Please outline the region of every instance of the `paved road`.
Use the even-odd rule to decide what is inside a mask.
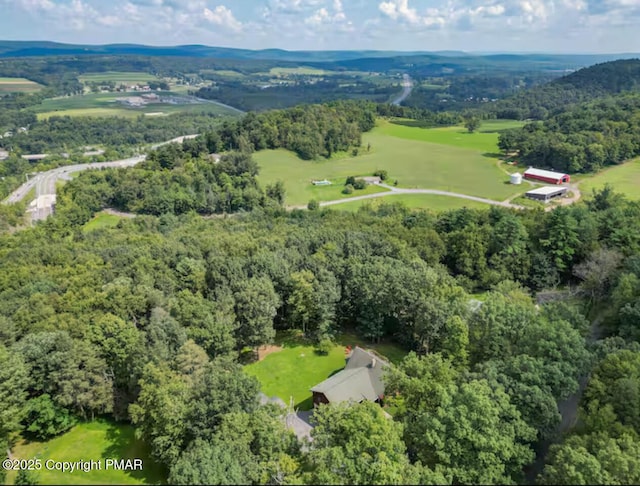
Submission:
[[[58,180],[68,180],[71,173],[92,169],[115,167],[125,168],[134,166],[146,159],[146,154],[144,154],[126,159],[114,161],[72,165],[61,167],[37,174],[10,195],[4,202],[6,204],[16,203],[23,200],[30,191],[35,188],[35,199],[27,210],[31,215],[31,220],[35,221],[47,218],[53,211],[55,204],[56,184]],[[152,145],[150,149],[155,149],[161,146],[171,143],[182,143],[185,139],[189,139],[197,137],[197,135],[187,135],[164,142]]]
[[[378,184],[382,187],[389,189],[389,192],[384,192],[371,194],[336,200],[322,202],[318,203],[321,207],[337,205],[349,202],[391,196],[399,194],[427,194],[454,197],[479,202],[492,205],[518,209],[526,209],[522,206],[505,201],[498,201],[457,193],[439,190],[421,189],[407,189],[399,188],[383,184]],[[289,209],[306,209],[306,206],[294,206]]]
[[[402,102],[408,98],[412,91],[414,86],[412,81],[408,74],[403,74],[403,80],[402,84],[403,88],[403,92],[390,104],[394,105],[399,106]]]

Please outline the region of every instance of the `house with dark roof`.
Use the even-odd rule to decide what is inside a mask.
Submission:
[[[355,347],[347,359],[346,365],[344,369],[312,388],[314,406],[322,404],[350,401],[359,403],[365,400],[379,402],[384,398],[384,383],[382,379],[384,371],[389,365],[388,363],[377,356],[359,347]]]

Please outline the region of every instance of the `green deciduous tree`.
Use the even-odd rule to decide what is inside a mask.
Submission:
[[[312,433],[313,439],[309,459],[312,469],[310,477],[313,484],[418,484],[419,472],[409,462],[402,439],[402,428],[394,421],[385,417],[379,405],[366,401],[359,404],[337,404],[321,407],[314,413],[314,420],[317,424]]]

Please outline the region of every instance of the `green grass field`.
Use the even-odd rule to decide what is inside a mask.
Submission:
[[[99,229],[106,228],[111,228],[116,226],[123,218],[119,216],[102,212],[100,212],[90,221],[86,223],[83,227],[83,232],[88,232]]]
[[[397,179],[400,187],[436,189],[461,193],[501,201],[521,192],[521,188],[508,184],[508,177],[497,165],[497,159],[484,155],[498,152],[497,143],[497,133],[483,132],[469,135],[458,133],[465,129],[458,127],[447,129],[428,129],[396,125],[381,120],[376,128],[363,136],[363,146],[371,145],[371,153],[361,149],[361,155],[333,160],[303,161],[294,154],[283,150],[257,152],[254,156],[261,168],[259,177],[262,184],[272,183],[280,179],[284,180],[288,205],[304,205],[311,199],[328,200],[317,193],[324,188],[315,188],[309,183],[313,179],[341,180],[351,175],[370,175],[377,169],[388,170],[390,183]],[[496,123],[484,129],[507,128],[515,123]]]
[[[0,77],[0,93],[8,93],[17,92],[28,93],[37,92],[41,90],[43,86],[35,82],[22,78]]]
[[[525,124],[516,121],[498,120],[484,121],[478,131],[470,134],[464,127],[459,126],[439,128],[420,128],[417,122],[409,120],[398,120],[381,124],[381,132],[391,136],[411,140],[427,142],[477,150],[487,153],[498,153],[497,145],[500,130],[520,127]]]
[[[138,96],[134,93],[99,93],[57,98],[44,100],[41,104],[31,109],[38,114],[38,119],[44,119],[53,116],[111,116],[136,117],[142,114],[150,114],[197,113],[204,112],[225,115],[238,115],[232,110],[214,103],[198,103],[177,105],[162,103],[150,103],[140,108],[130,108],[118,102],[118,98],[124,98]],[[177,96],[181,96],[176,93],[162,93]]]
[[[621,165],[607,169],[592,177],[584,179],[579,186],[584,198],[590,197],[593,189],[602,189],[606,184],[610,184],[616,192],[623,193],[629,199],[636,200],[640,200],[640,157]]]
[[[393,194],[388,196],[367,200],[347,202],[342,204],[334,205],[330,206],[330,209],[349,211],[357,211],[359,208],[368,206],[375,209],[382,204],[399,203],[411,209],[428,209],[437,212],[464,208],[477,209],[487,209],[489,205],[474,201],[438,195],[420,194]]]
[[[65,434],[45,442],[21,442],[13,450],[13,454],[16,459],[42,459],[43,468],[38,473],[38,484],[59,484],[63,485],[84,484],[161,484],[166,481],[166,475],[162,467],[151,460],[147,446],[135,437],[134,428],[129,425],[116,424],[102,419],[78,425]],[[51,470],[47,470],[44,466],[47,460],[60,461],[102,461],[102,470],[94,470],[89,472],[77,471],[73,473]],[[105,470],[105,462],[106,458],[119,459],[143,459],[143,471],[123,471]],[[15,472],[8,474],[8,484],[13,484]]]
[[[134,84],[145,83],[151,81],[158,80],[159,78],[151,74],[142,72],[101,72],[99,73],[86,73],[80,76],[79,77],[80,82],[86,83],[95,82],[97,83],[102,82],[109,82],[111,81],[115,83]]]
[[[310,388],[321,382],[334,373],[344,368],[345,364],[345,345],[360,345],[374,349],[383,356],[394,362],[398,362],[407,353],[395,345],[390,343],[375,345],[367,345],[353,334],[345,334],[337,339],[337,344],[328,355],[322,356],[315,353],[313,346],[301,344],[298,339],[291,339],[288,334],[283,341],[283,350],[268,355],[262,361],[250,364],[244,367],[245,372],[256,377],[261,384],[262,391],[269,397],[276,396],[288,403],[293,396],[295,407],[301,410],[309,410],[313,407]]]

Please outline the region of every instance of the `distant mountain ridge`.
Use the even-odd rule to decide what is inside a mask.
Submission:
[[[0,40],[0,57],[8,58],[21,57],[41,57],[67,55],[122,55],[190,57],[245,60],[261,60],[315,63],[330,62],[345,63],[361,60],[398,59],[417,58],[421,57],[425,60],[458,62],[463,59],[471,63],[484,59],[494,62],[515,62],[524,60],[543,63],[548,62],[579,67],[616,59],[640,56],[640,54],[583,54],[579,55],[567,54],[491,54],[487,55],[445,50],[427,51],[390,51],[368,50],[338,51],[334,50],[322,51],[291,51],[280,49],[272,49],[254,50],[200,45],[152,46],[133,44],[118,44],[96,45],[68,44],[49,41],[22,41]]]

